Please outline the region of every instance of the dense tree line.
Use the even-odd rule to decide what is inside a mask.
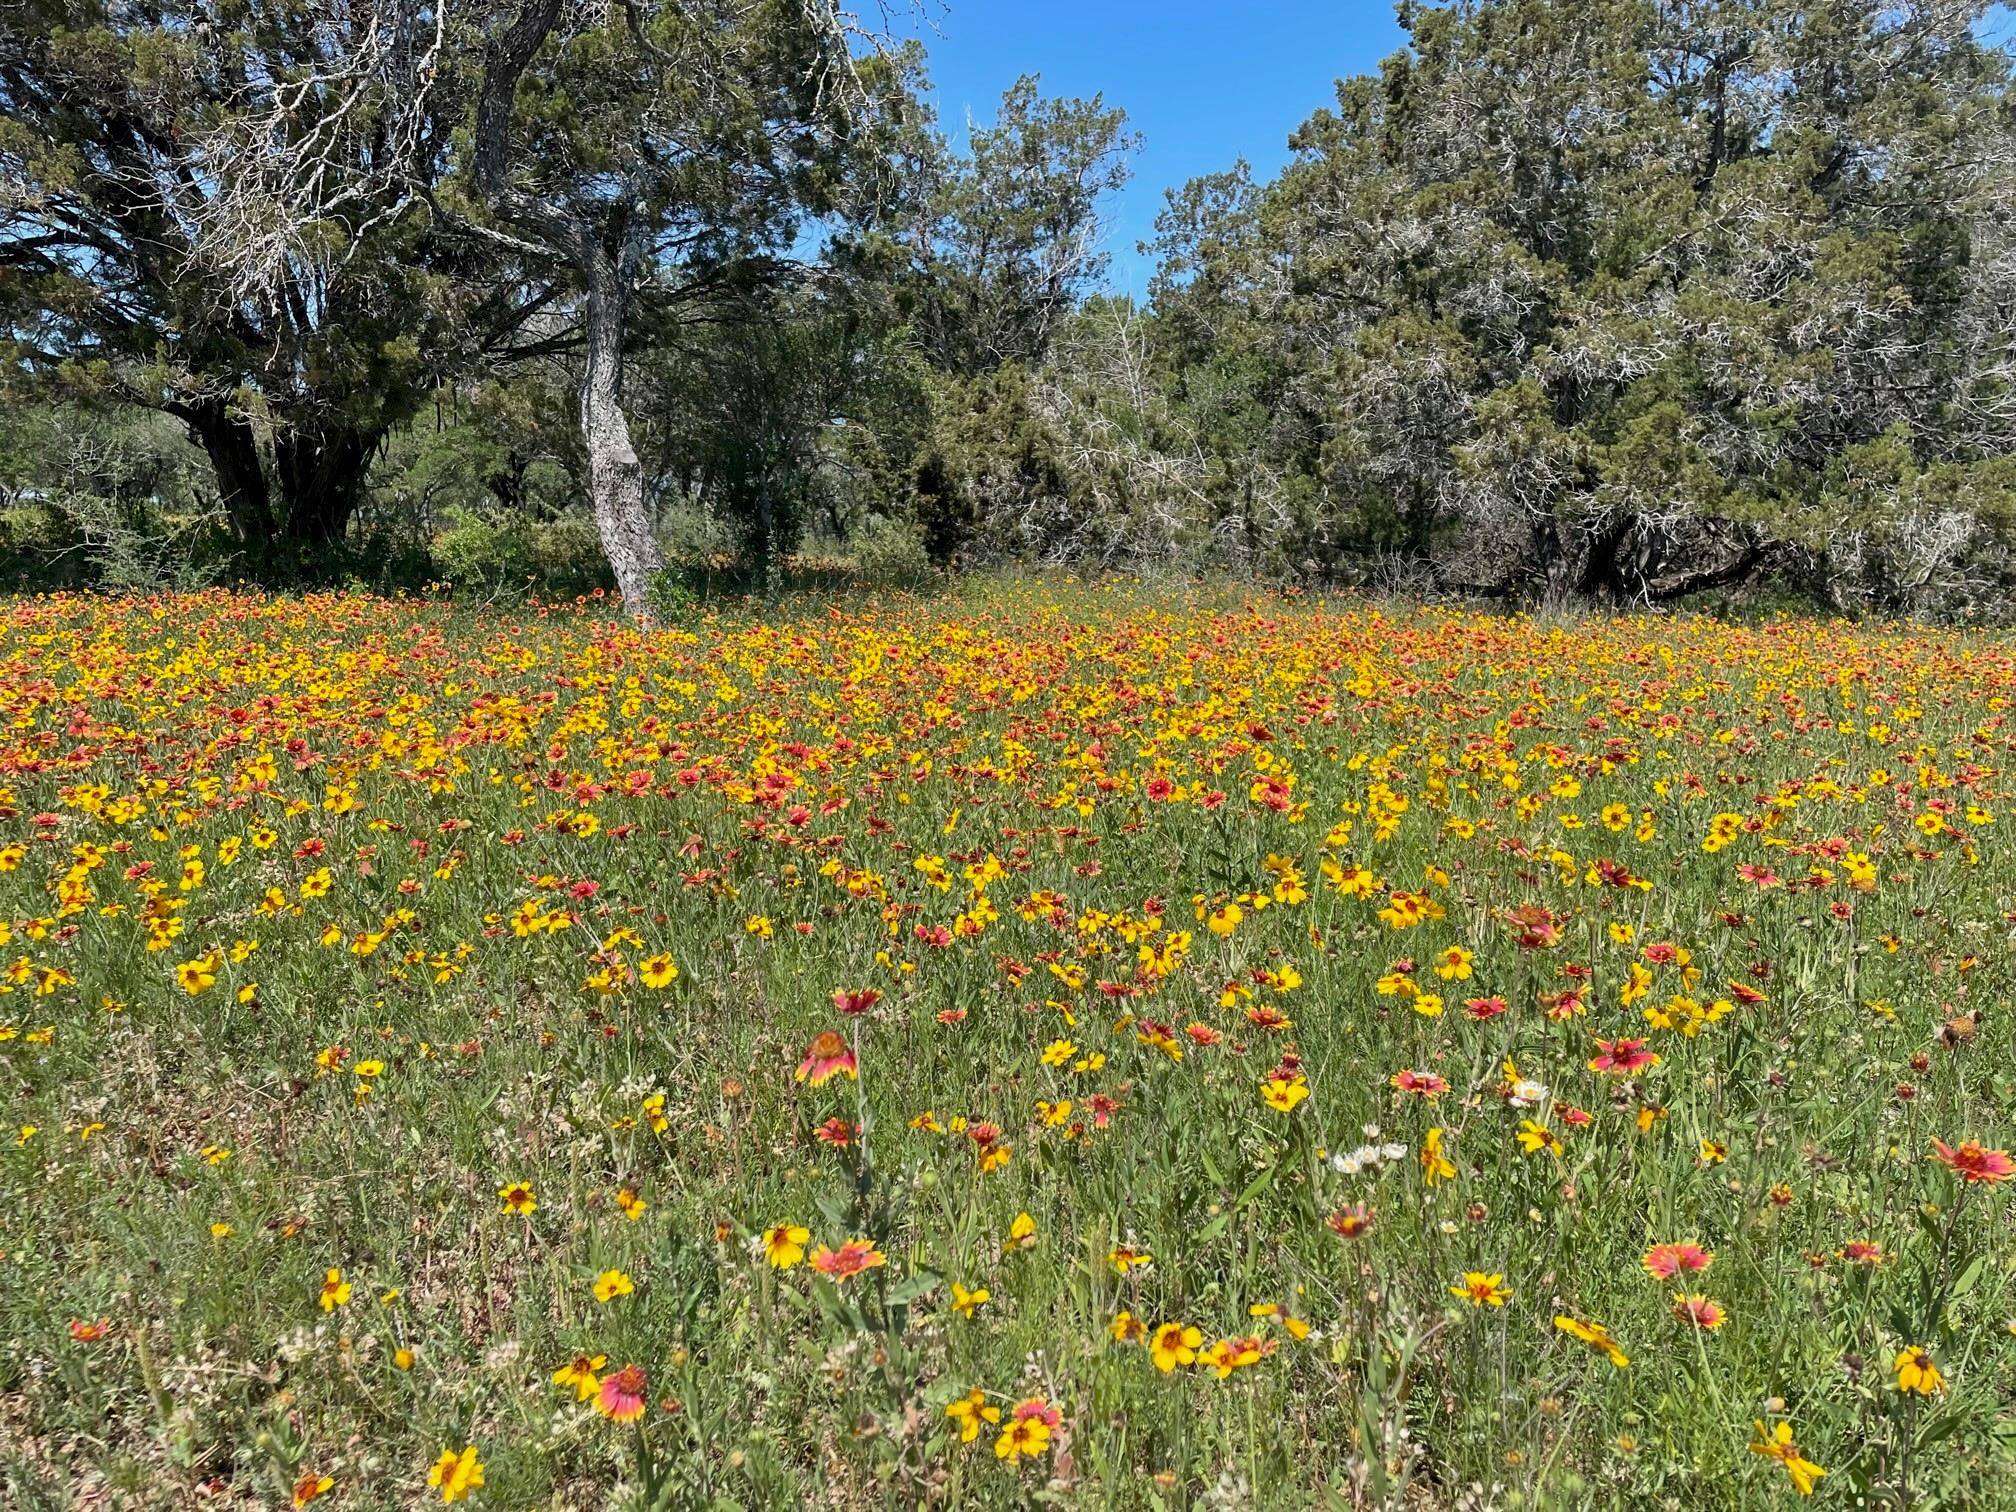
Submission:
[[[0,38],[0,466],[18,570],[134,583],[177,574],[358,575],[568,589],[612,576],[631,602],[669,604],[706,573],[770,579],[807,542],[895,575],[994,559],[1222,571],[1512,598],[1662,602],[1771,582],[1834,608],[1989,612],[2016,578],[2016,135],[2007,59],[1972,0],[1405,0],[1406,47],[1304,122],[1271,183],[1238,164],[1169,193],[1145,302],[1106,294],[1105,201],[1127,178],[1134,141],[1119,110],[1016,83],[993,120],[953,142],[933,116],[922,50],[869,32],[828,0],[532,1],[467,9],[437,0],[11,0]]]

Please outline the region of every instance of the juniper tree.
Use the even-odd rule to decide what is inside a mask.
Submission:
[[[361,495],[366,463],[387,430],[412,414],[450,347],[508,340],[529,306],[519,285],[503,283],[449,298],[467,252],[439,238],[416,192],[442,165],[458,122],[441,78],[447,62],[446,12],[425,5],[251,0],[15,0],[0,31],[0,368],[17,390],[154,407],[181,420],[213,464],[217,494],[241,544],[313,556],[341,538]]]
[[[1401,5],[1409,45],[1300,128],[1281,178],[1253,196],[1200,186],[1173,203],[1164,227],[1170,273],[1156,291],[1188,385],[1239,346],[1261,353],[1264,428],[1322,496],[1313,545],[1358,556],[1388,552],[1448,581],[1484,590],[1664,599],[1778,566],[1840,603],[1864,591],[1902,602],[2001,543],[2011,512],[2012,163],[2007,57],[1977,35],[1984,8],[1970,0],[1592,0],[1466,0],[1442,6]]]

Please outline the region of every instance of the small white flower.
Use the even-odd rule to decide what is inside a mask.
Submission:
[[[1524,1078],[1514,1083],[1509,1098],[1512,1107],[1526,1110],[1547,1100],[1550,1091],[1545,1084],[1530,1078]]]
[[[1398,1161],[1404,1159],[1407,1154],[1407,1145],[1397,1142],[1389,1142],[1381,1147],[1381,1155],[1388,1161]]]

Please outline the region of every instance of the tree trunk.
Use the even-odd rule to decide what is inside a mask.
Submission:
[[[1710,589],[1739,585],[1747,581],[1766,563],[1768,554],[1761,538],[1745,530],[1739,548],[1718,563],[1697,567],[1645,583],[1646,597],[1655,602],[1663,602]]]
[[[629,291],[620,261],[593,247],[586,258],[585,357],[580,395],[582,432],[588,461],[590,493],[601,541],[629,616],[649,621],[649,589],[665,563],[645,502],[642,469],[621,403],[622,347]]]
[[[1583,548],[1583,558],[1575,590],[1580,597],[1615,603],[1628,597],[1631,592],[1626,582],[1622,554],[1628,538],[1636,522],[1634,516],[1622,511],[1616,511],[1588,533]]]
[[[290,424],[276,429],[274,441],[275,465],[287,514],[281,538],[291,546],[323,548],[342,542],[361,495],[366,468],[377,437],[351,426]]]
[[[1551,514],[1536,516],[1530,528],[1530,549],[1534,570],[1542,585],[1541,594],[1543,601],[1551,605],[1557,605],[1566,601],[1574,578],[1574,564],[1564,547],[1557,524]]]
[[[184,406],[171,407],[171,412],[184,421],[192,438],[207,453],[215,475],[220,503],[226,511],[234,537],[244,546],[264,549],[270,542],[274,531],[267,480],[262,468],[255,436],[248,419],[221,399],[206,399]]]
[[[483,480],[486,487],[506,511],[514,516],[526,513],[528,496],[527,480],[531,463],[529,454],[512,450],[507,452],[502,464],[487,471]]]
[[[268,484],[250,421],[219,398],[172,408],[210,458],[220,497],[237,541],[259,553],[283,543],[294,548],[325,548],[342,540],[359,501],[369,458],[379,434],[344,423],[277,423],[273,439],[274,481]],[[282,505],[277,521],[273,504],[275,485]]]
[[[781,555],[771,501],[771,483],[767,477],[759,477],[756,485],[757,495],[756,515],[757,519],[758,566],[761,574],[762,590],[766,601],[775,601],[782,588]]]

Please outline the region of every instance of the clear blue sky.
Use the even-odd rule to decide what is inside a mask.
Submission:
[[[1140,294],[1153,267],[1134,247],[1150,234],[1166,189],[1246,157],[1264,179],[1285,162],[1287,135],[1317,108],[1333,103],[1336,78],[1370,71],[1401,42],[1390,0],[1269,0],[1243,4],[1190,0],[953,0],[933,12],[936,32],[916,30],[928,50],[941,126],[958,142],[968,118],[991,121],[1002,92],[1023,72],[1039,73],[1045,95],[1103,96],[1123,109],[1144,141],[1130,185],[1111,208],[1111,283]]]

